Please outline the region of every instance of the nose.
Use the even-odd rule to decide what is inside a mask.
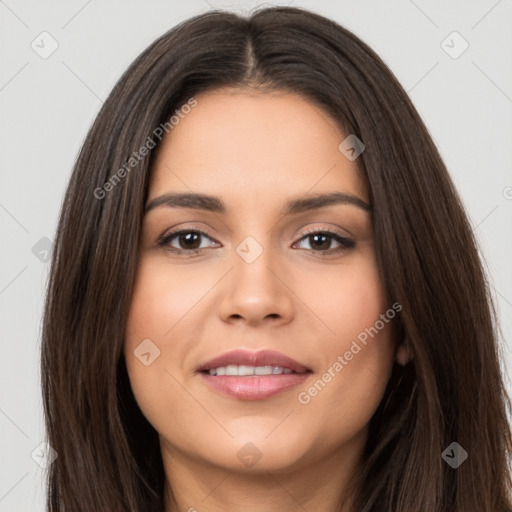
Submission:
[[[243,259],[235,252],[233,256],[234,267],[229,273],[221,290],[222,296],[219,307],[219,315],[223,321],[230,323],[240,322],[253,327],[257,327],[267,324],[275,326],[284,325],[292,320],[294,312],[294,307],[291,277],[283,265],[278,264],[277,259],[270,254],[270,250],[265,248],[261,254],[253,261]]]

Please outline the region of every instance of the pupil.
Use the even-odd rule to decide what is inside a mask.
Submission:
[[[199,234],[197,233],[187,233],[185,234],[180,234],[179,239],[180,243],[183,242],[187,249],[193,249],[198,248],[200,244],[196,246],[192,246],[192,245],[197,244],[197,242],[199,239]],[[193,237],[195,237],[195,240],[193,240]]]
[[[309,237],[315,240],[315,242],[318,241],[318,238],[322,238],[324,239],[324,242],[319,245],[316,245],[316,247],[322,250],[327,250],[329,247],[330,243],[325,241],[328,237],[326,235],[320,234],[314,234]],[[315,244],[311,244],[312,246]],[[324,245],[324,247],[321,246]]]

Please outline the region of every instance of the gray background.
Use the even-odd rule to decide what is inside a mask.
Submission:
[[[126,67],[154,39],[187,17],[214,8],[229,8],[244,13],[259,4],[255,1],[223,2],[219,0],[167,1],[124,1],[74,0],[65,2],[0,0],[1,36],[0,100],[4,119],[1,128],[1,162],[0,219],[2,238],[0,285],[2,355],[0,363],[0,511],[44,511],[43,471],[31,457],[44,438],[39,381],[39,333],[48,266],[48,245],[53,238],[62,197],[79,147],[102,102]],[[504,362],[506,366],[508,390],[512,392],[509,374],[512,367],[512,235],[512,155],[510,150],[512,137],[512,0],[448,1],[298,1],[290,2],[269,2],[265,5],[288,4],[305,7],[335,19],[364,40],[383,58],[406,89],[430,131],[461,194],[483,252],[502,321]],[[45,59],[39,53],[51,49],[52,37],[58,44],[57,50]],[[454,59],[466,40],[469,48]],[[456,30],[463,39],[450,35]],[[44,30],[52,36],[39,36]]]

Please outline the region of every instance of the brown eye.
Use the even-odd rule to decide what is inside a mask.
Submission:
[[[181,254],[185,253],[190,254],[195,254],[200,253],[210,246],[201,247],[201,242],[203,237],[210,238],[206,233],[200,230],[183,229],[163,236],[158,243],[159,246],[164,248],[167,250]],[[178,244],[178,247],[172,245],[173,239],[177,239],[174,243]]]
[[[311,231],[301,238],[301,240],[307,240],[310,245],[311,249],[305,249],[313,252],[335,254],[349,249],[355,247],[355,242],[334,231],[328,230],[317,230],[315,231]],[[340,244],[340,247],[331,250],[332,241],[333,239]]]

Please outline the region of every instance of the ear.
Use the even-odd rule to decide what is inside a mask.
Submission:
[[[413,354],[405,340],[398,346],[395,354],[395,358],[398,364],[405,366],[409,361],[413,359]]]

